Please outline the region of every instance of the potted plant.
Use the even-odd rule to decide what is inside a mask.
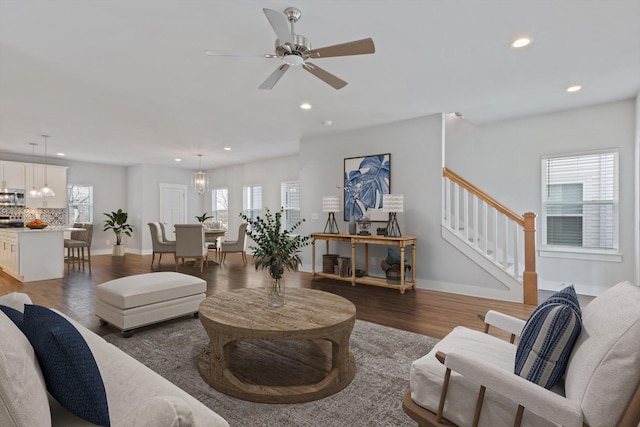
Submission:
[[[213,218],[213,216],[208,216],[208,214],[206,212],[200,216],[196,216],[196,218],[202,225],[207,220]]]
[[[103,231],[111,229],[114,231],[116,238],[116,242],[113,248],[112,256],[124,256],[124,245],[122,245],[122,240],[123,234],[131,237],[131,233],[133,230],[133,226],[127,224],[128,214],[120,209],[116,212],[106,213],[103,214],[109,219],[105,220]]]
[[[296,271],[301,263],[301,259],[299,254],[302,247],[307,246],[310,242],[310,236],[304,236],[291,234],[303,223],[304,219],[298,221],[288,230],[282,227],[281,221],[283,212],[282,208],[273,215],[267,207],[264,217],[259,216],[253,219],[242,213],[240,215],[249,225],[245,233],[255,242],[255,246],[249,246],[252,250],[256,269],[263,269],[267,271],[269,282],[267,286],[267,302],[270,307],[279,307],[284,305],[285,290],[284,275],[286,270]]]

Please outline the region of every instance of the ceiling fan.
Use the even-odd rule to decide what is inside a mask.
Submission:
[[[294,32],[294,24],[301,18],[301,13],[297,8],[289,7],[283,13],[270,9],[263,8],[265,14],[277,37],[275,41],[275,54],[260,54],[229,51],[207,50],[206,54],[212,56],[257,57],[280,59],[282,63],[258,88],[266,91],[272,89],[279,80],[291,66],[300,66],[304,69],[336,89],[340,89],[347,85],[347,82],[328,72],[309,61],[309,59],[367,54],[375,53],[374,41],[370,38],[315,49],[311,49],[311,45],[308,39]]]

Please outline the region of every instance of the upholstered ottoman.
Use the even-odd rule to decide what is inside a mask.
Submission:
[[[96,289],[96,314],[103,324],[109,323],[121,329],[123,337],[130,336],[133,329],[155,323],[190,314],[197,316],[200,302],[205,299],[206,281],[194,276],[173,272],[156,272],[130,276],[112,280],[98,285]]]

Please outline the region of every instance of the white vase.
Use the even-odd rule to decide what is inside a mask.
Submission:
[[[124,245],[120,244],[122,245],[114,245],[112,251],[112,256],[124,256],[125,254],[125,249]]]

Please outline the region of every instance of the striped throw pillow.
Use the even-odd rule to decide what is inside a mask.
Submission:
[[[555,294],[537,308],[532,314],[525,325],[517,348],[514,373],[545,388],[550,389],[564,374],[574,344],[581,330],[581,314],[575,290],[570,286]]]

